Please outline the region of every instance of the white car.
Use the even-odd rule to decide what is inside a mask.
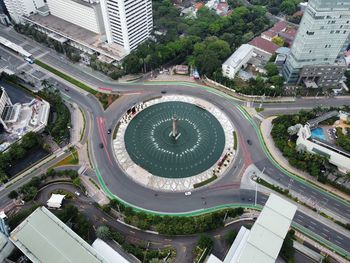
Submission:
[[[80,193],[77,191],[74,193],[78,196],[80,196]]]
[[[189,191],[187,192],[185,192],[185,196],[187,196],[191,195],[191,192]]]

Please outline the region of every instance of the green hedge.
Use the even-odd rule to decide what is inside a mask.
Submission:
[[[236,131],[233,131],[234,145],[233,146],[234,150],[237,150],[237,135]]]
[[[205,185],[210,183],[216,179],[217,179],[217,176],[215,175],[211,177],[206,180],[203,181],[199,183],[194,184],[193,187],[196,188],[201,187]]]
[[[87,85],[75,79],[56,69],[52,67],[37,59],[35,61],[36,64],[45,69],[62,78],[69,82],[86,91],[94,95],[98,94],[96,93],[98,92]]]

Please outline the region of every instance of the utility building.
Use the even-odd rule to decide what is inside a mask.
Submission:
[[[283,74],[288,84],[299,84],[303,83],[307,86],[314,87],[318,86],[321,87],[333,86],[337,85],[343,74],[345,72],[346,66],[343,54],[347,45],[350,40],[350,0],[310,0],[303,17],[297,34],[283,69]]]

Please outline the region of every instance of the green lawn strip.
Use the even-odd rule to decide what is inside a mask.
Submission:
[[[193,186],[194,188],[198,188],[210,183],[217,179],[217,177],[218,176],[214,175],[213,176],[199,183],[194,184]]]
[[[237,143],[238,139],[237,141],[237,135],[236,131],[233,131],[234,145],[233,146],[234,150],[237,150]]]
[[[94,95],[96,95],[98,92],[92,88],[85,84],[62,72],[52,67],[37,59],[36,58],[35,62],[37,65],[49,71],[67,81],[88,92]]]

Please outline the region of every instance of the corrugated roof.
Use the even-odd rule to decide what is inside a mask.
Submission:
[[[270,196],[257,220],[252,228],[246,244],[237,262],[242,263],[258,262],[265,263],[275,262],[277,258],[285,237],[288,231],[297,208],[295,205],[276,195],[271,192]]]
[[[239,66],[241,62],[244,58],[250,54],[252,54],[253,48],[254,47],[248,44],[243,44],[222,64],[228,65],[235,68],[235,67]]]
[[[71,263],[81,262],[86,263],[107,263],[107,261],[101,256],[86,242],[75,233],[61,221],[57,217],[44,207],[41,207],[37,209],[29,216],[16,228],[11,233],[10,240],[34,263],[39,262],[62,263],[66,262]]]

